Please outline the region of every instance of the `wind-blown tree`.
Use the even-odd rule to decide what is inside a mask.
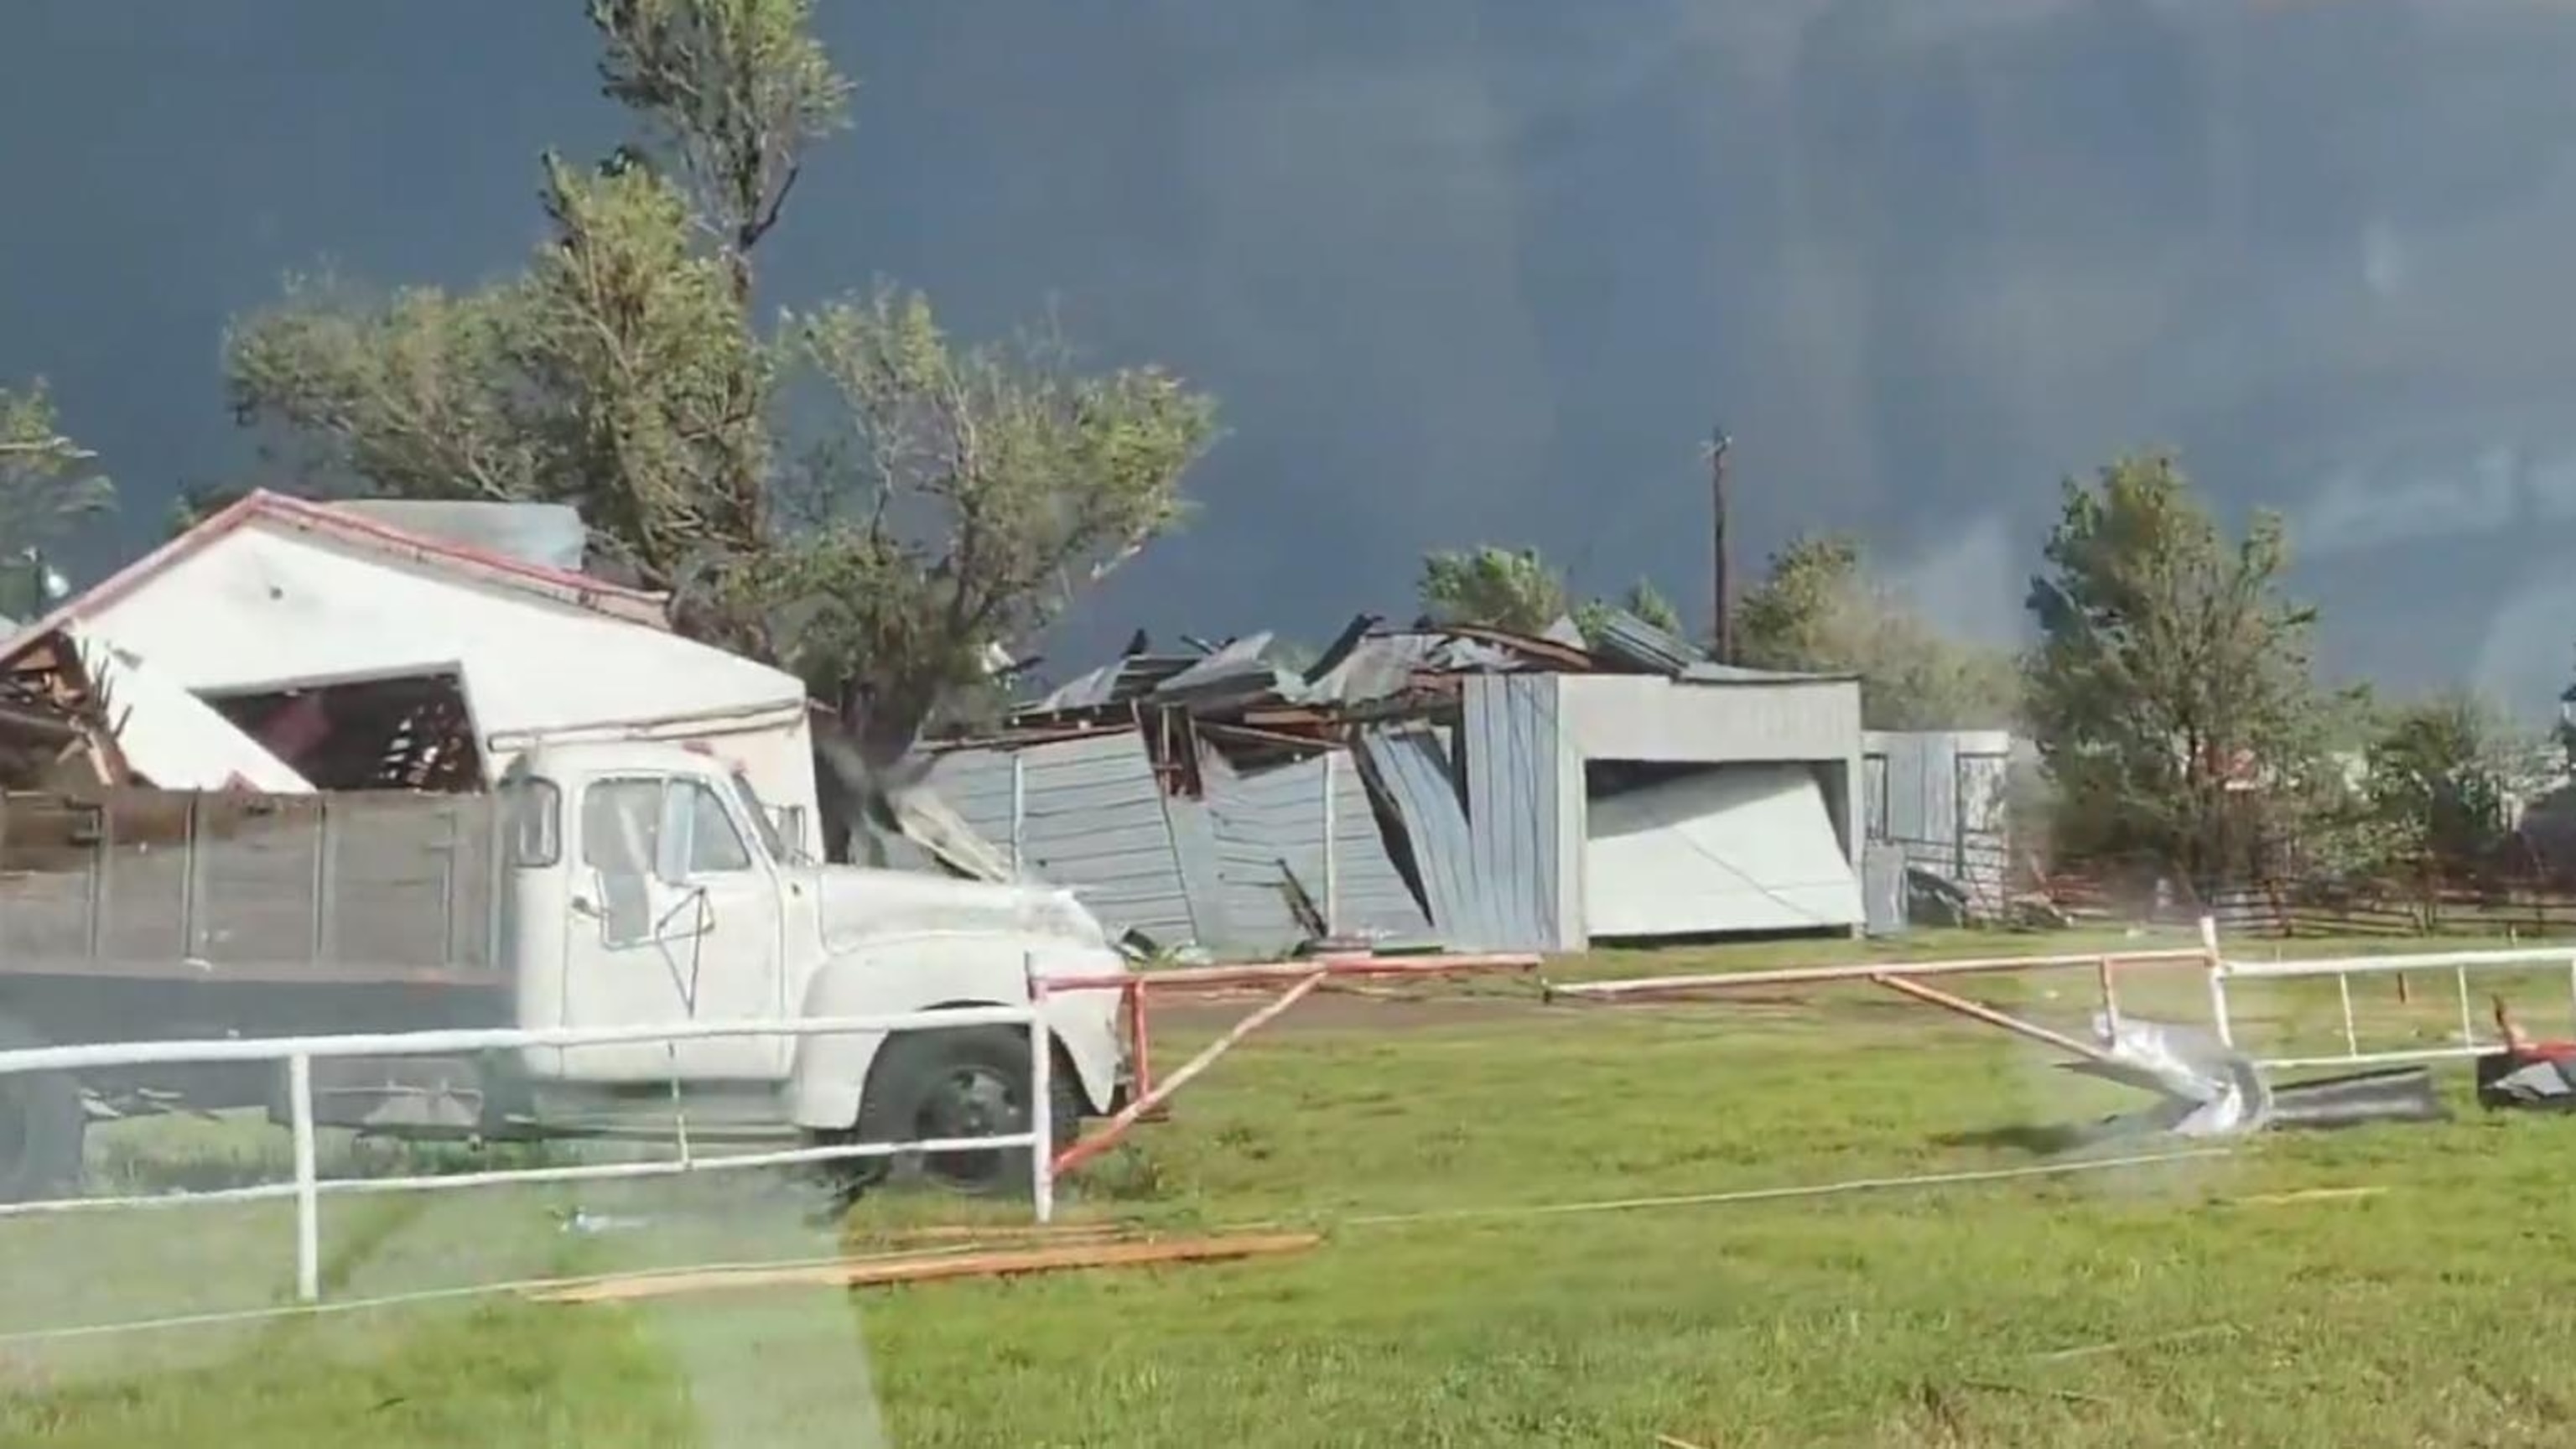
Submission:
[[[2280,519],[2258,513],[2240,538],[2227,538],[2169,455],[2152,453],[2116,459],[2088,482],[2069,481],[2028,600],[2042,638],[2025,662],[2030,722],[2056,791],[2055,844],[2064,852],[2151,860],[2205,891],[2247,870],[2265,839],[2293,836],[2336,786],[2319,757],[2331,706],[2313,681],[2309,641],[2316,613],[2282,594],[2288,551]]]
[[[1435,622],[1476,625],[1536,635],[1569,618],[1587,640],[1597,638],[1603,621],[1616,608],[1677,636],[1688,637],[1677,610],[1647,579],[1639,579],[1616,600],[1588,599],[1577,602],[1563,574],[1533,548],[1511,549],[1485,544],[1472,549],[1434,552],[1425,556],[1417,585],[1418,604]]]
[[[1515,549],[1486,545],[1470,549],[1426,554],[1416,590],[1421,607],[1435,622],[1476,625],[1537,635],[1570,613],[1570,594],[1563,575],[1533,548]]]
[[[1615,609],[1686,641],[1690,635],[1676,607],[1648,580],[1640,577],[1616,600],[1590,600],[1576,606],[1573,615],[1579,629],[1588,640],[1597,638],[1606,617]]]
[[[2511,833],[2514,798],[2536,792],[2543,775],[2538,762],[2546,743],[2513,729],[2488,702],[2463,691],[2452,691],[2383,711],[2364,754],[2365,768],[2361,790],[2387,849],[2382,871],[2403,873],[2427,888],[2490,864]]]
[[[941,333],[924,298],[879,286],[763,326],[755,318],[758,248],[781,222],[810,146],[845,125],[851,87],[813,36],[811,0],[592,0],[605,92],[637,117],[638,138],[594,169],[545,157],[540,191],[551,233],[523,274],[463,293],[419,286],[375,294],[328,276],[291,279],[280,301],[235,323],[226,349],[235,414],[273,439],[272,457],[310,492],[573,503],[587,522],[601,569],[671,593],[675,628],[792,669],[858,723],[856,759],[834,750],[835,761],[875,777],[900,757],[950,693],[983,680],[989,645],[1019,643],[1181,517],[1180,480],[1214,437],[1213,402],[1153,367],[1083,372],[1060,342],[962,347]]]
[[[1861,681],[1863,720],[1869,728],[1899,730],[2009,727],[2020,716],[2020,684],[2017,663],[2008,651],[1952,639],[1868,576],[1860,546],[1847,536],[1796,537],[1772,555],[1764,578],[1734,602],[1737,662],[1755,668],[1856,674]]]
[[[113,507],[113,485],[92,467],[96,455],[62,434],[48,388],[41,381],[21,390],[0,389],[0,563],[33,559],[89,518]]]

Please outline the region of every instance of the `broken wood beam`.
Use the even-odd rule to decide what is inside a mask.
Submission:
[[[1877,973],[1870,978],[1877,984],[1931,1004],[2102,1064],[2126,1068],[2129,1064],[2108,1050],[1978,1003],[1891,973]]]
[[[969,1278],[1001,1277],[1092,1268],[1223,1262],[1306,1251],[1321,1243],[1319,1233],[1247,1234],[1165,1241],[1092,1243],[985,1253],[905,1256],[789,1266],[658,1272],[616,1276],[532,1293],[534,1301],[563,1304],[620,1303],[731,1289],[794,1287],[867,1287]]]

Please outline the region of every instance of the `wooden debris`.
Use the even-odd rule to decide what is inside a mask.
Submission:
[[[1655,1437],[1655,1443],[1659,1449],[1704,1449],[1701,1445],[1667,1434],[1658,1433]]]
[[[1090,1268],[1216,1262],[1305,1251],[1322,1242],[1318,1233],[1260,1234],[1160,1241],[1083,1243],[987,1253],[933,1253],[788,1266],[646,1273],[613,1277],[531,1294],[536,1301],[558,1303],[603,1303],[637,1301],[699,1292],[762,1287],[862,1287],[974,1277],[999,1277]]]
[[[920,1242],[967,1243],[1004,1242],[1033,1240],[1062,1241],[1137,1237],[1134,1225],[1116,1222],[1047,1224],[938,1224],[903,1227],[890,1225],[879,1231],[853,1233],[855,1239],[873,1242],[900,1243]]]
[[[2205,1325],[2130,1339],[2080,1346],[2031,1355],[2034,1361],[2057,1363],[2145,1347],[2192,1341],[2209,1337],[2231,1335],[2239,1331],[2237,1325],[2220,1323]]]
[[[1962,1388],[2052,1398],[2066,1402],[2102,1405],[2111,1405],[2118,1402],[2106,1396],[2050,1386],[2020,1384],[1998,1380],[1966,1379],[1960,1381]]]
[[[2389,1191],[2384,1185],[2318,1188],[2249,1195],[2220,1200],[2216,1206],[2253,1206],[2286,1205],[2313,1202],[2360,1200],[2379,1196]]]

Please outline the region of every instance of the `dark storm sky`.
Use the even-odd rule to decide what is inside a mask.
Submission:
[[[1086,603],[1051,652],[1084,656],[1131,629],[1327,633],[1358,606],[1402,610],[1423,548],[1482,539],[1540,543],[1602,590],[1644,573],[1705,613],[1701,436],[1720,417],[1737,433],[1744,562],[1797,527],[1857,529],[1929,607],[1962,628],[2007,635],[2060,475],[2127,445],[2173,441],[2223,505],[2287,510],[2334,666],[2402,684],[2471,680],[2537,710],[2576,657],[2576,171],[2576,8],[2553,0],[1401,0],[824,0],[826,38],[861,83],[855,131],[818,154],[768,255],[765,302],[795,306],[883,274],[930,289],[958,331],[992,332],[1049,305],[1105,360],[1166,360],[1222,394],[1231,433],[1194,481],[1204,515]],[[101,564],[153,534],[174,482],[247,466],[220,399],[222,323],[320,259],[369,280],[468,283],[515,266],[537,238],[535,154],[597,155],[622,129],[592,86],[590,39],[574,0],[10,2],[0,21],[0,380],[49,375],[72,427],[126,486],[125,521],[82,561]]]

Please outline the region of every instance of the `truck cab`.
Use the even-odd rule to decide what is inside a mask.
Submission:
[[[880,1015],[1026,1002],[1031,975],[1098,975],[1127,969],[1097,920],[1064,890],[814,862],[802,852],[795,809],[764,802],[741,771],[689,745],[583,743],[528,749],[501,779],[501,939],[515,1024],[528,1028],[620,1026]],[[533,1136],[612,1134],[641,1113],[668,1118],[674,1098],[688,1104],[695,1139],[793,1129],[813,1139],[909,1140],[1021,1131],[1028,1108],[1027,1040],[1015,1027],[891,1034],[735,1036],[522,1050],[481,1090],[478,1130]],[[1118,1100],[1125,1063],[1117,993],[1092,991],[1050,997],[1044,1018],[1056,1051],[1054,1116],[1060,1133]]]

